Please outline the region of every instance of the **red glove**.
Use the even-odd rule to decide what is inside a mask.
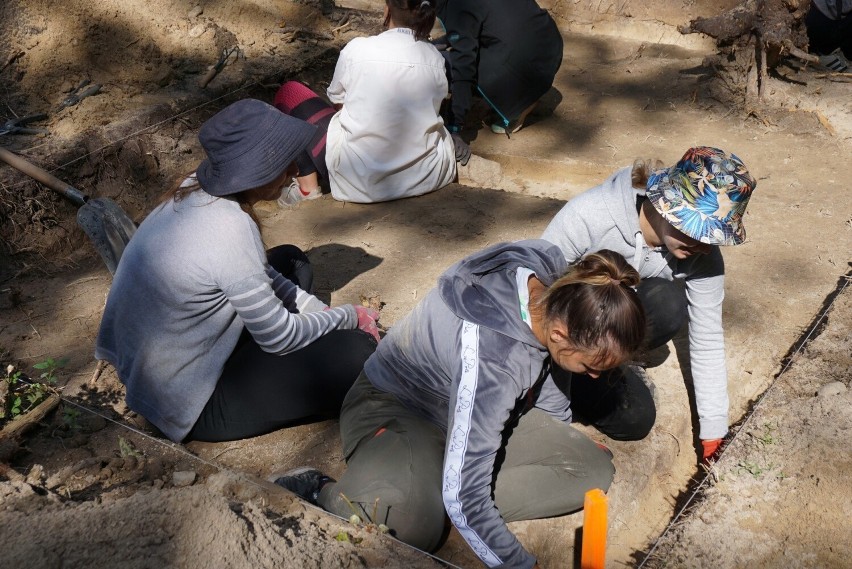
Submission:
[[[359,329],[373,336],[377,342],[380,340],[378,328],[376,322],[379,317],[379,313],[374,309],[359,305],[353,305],[358,316],[358,329]]]
[[[717,460],[718,456],[721,452],[723,439],[711,439],[707,440],[702,440],[701,442],[703,449],[703,454],[702,461],[704,464],[708,464]]]

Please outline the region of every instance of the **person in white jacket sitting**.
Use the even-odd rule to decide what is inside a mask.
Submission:
[[[298,162],[300,172],[279,203],[286,206],[321,196],[321,187],[326,181],[335,200],[361,203],[374,203],[422,195],[446,186],[456,178],[456,148],[440,114],[440,106],[449,93],[444,58],[427,39],[435,21],[435,8],[430,0],[387,0],[385,8],[385,32],[375,36],[352,39],[341,52],[327,94],[333,108],[305,86],[292,80],[283,84],[276,95],[274,105],[283,112],[317,125],[322,131],[309,148],[310,161],[303,156]]]

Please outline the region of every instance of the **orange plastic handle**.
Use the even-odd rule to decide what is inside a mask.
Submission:
[[[607,497],[601,489],[592,489],[585,493],[584,508],[584,522],[582,534],[581,569],[604,569],[607,535]]]

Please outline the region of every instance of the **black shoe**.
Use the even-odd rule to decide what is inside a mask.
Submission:
[[[282,473],[277,473],[270,476],[268,480],[292,492],[312,504],[317,505],[319,494],[324,485],[335,480],[310,467],[302,467]]]

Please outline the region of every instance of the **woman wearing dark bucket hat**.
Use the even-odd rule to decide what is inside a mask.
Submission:
[[[678,163],[666,169],[657,161],[637,160],[632,167],[617,171],[604,182],[569,201],[546,228],[543,238],[559,246],[569,263],[602,249],[611,249],[623,255],[642,276],[638,291],[648,318],[646,349],[654,349],[670,341],[688,319],[690,358],[702,445],[699,453],[704,461],[716,455],[728,430],[727,377],[722,320],[722,304],[724,296],[724,264],[719,246],[740,244],[745,240],[744,213],[756,183],[739,157],[716,148],[697,147],[689,149]],[[641,366],[624,366],[596,380],[575,375],[571,385],[573,412],[615,440],[637,440],[646,436],[656,419],[652,385]]]
[[[353,305],[330,308],[310,294],[312,274],[306,255],[292,245],[279,246],[265,253],[253,206],[259,200],[276,200],[295,171],[294,158],[305,150],[316,128],[289,116],[262,102],[246,98],[227,107],[203,124],[198,135],[207,156],[194,173],[170,191],[141,225],[123,254],[108,298],[97,341],[96,357],[112,362],[127,390],[127,404],[175,441],[192,440],[217,441],[250,437],[314,417],[338,414],[343,398],[377,344],[376,311]]]

